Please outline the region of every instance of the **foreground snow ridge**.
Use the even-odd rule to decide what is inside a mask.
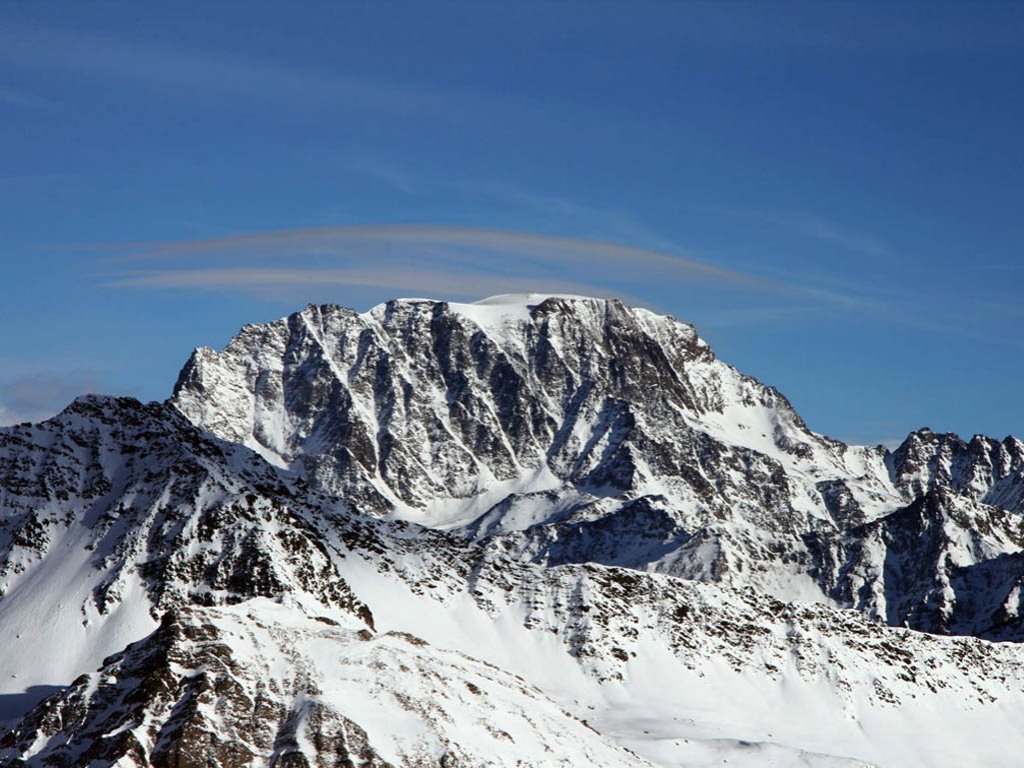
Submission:
[[[0,429],[0,765],[29,766],[648,766],[1012,766],[1023,748],[1024,443],[915,431],[896,449],[847,445],[812,432],[780,393],[720,362],[691,325],[613,300],[530,294],[459,304],[420,299],[397,299],[364,312],[316,305],[272,323],[245,326],[224,350],[196,349],[166,404],[96,396],[80,398],[52,420]]]

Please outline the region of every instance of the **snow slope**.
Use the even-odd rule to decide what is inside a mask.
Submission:
[[[461,765],[641,766],[645,761],[600,736],[525,681],[456,652],[439,650],[407,633],[375,634],[353,622],[343,625],[325,616],[309,616],[297,607],[257,598],[231,608],[204,608],[167,612],[158,630],[107,660],[99,671],[79,678],[68,690],[44,703],[0,741],[0,761],[21,761],[26,764],[149,766],[154,765],[286,765],[442,766]]]

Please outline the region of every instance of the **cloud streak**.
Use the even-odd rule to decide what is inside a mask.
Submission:
[[[103,391],[103,385],[96,373],[86,370],[63,372],[38,372],[16,378],[0,384],[0,426],[29,421],[40,421],[58,413],[79,395]]]
[[[162,288],[232,290],[285,298],[311,286],[343,286],[464,298],[507,292],[538,291],[643,297],[653,285],[662,290],[700,285],[785,297],[848,310],[869,308],[867,299],[812,287],[784,283],[717,266],[706,261],[623,244],[550,235],[464,227],[411,225],[347,226],[283,230],[197,240],[122,244],[113,265],[120,267],[104,275],[104,285],[116,288]]]
[[[413,88],[339,73],[311,71],[245,56],[127,41],[46,27],[6,24],[0,31],[0,57],[32,66],[106,81],[113,80],[179,88],[186,92],[209,92],[313,104],[356,104],[363,108],[405,112],[444,101],[439,95],[420,88]],[[12,98],[26,99],[26,95],[0,89],[0,101],[7,94]]]
[[[805,215],[792,217],[787,223],[802,234],[808,237],[839,246],[851,252],[874,256],[889,257],[895,255],[892,247],[878,239],[865,235],[850,232],[839,227],[828,221],[814,216]]]
[[[50,110],[56,109],[56,105],[52,102],[22,91],[3,86],[0,86],[0,103],[18,107],[33,109]]]
[[[454,106],[479,107],[484,97],[463,95],[458,92],[433,89],[419,85],[392,82],[338,71],[325,71],[294,66],[277,61],[204,50],[122,40],[78,31],[72,32],[52,27],[6,22],[0,28],[0,59],[106,83],[113,81],[157,88],[162,99],[170,87],[189,97],[199,94],[238,97],[277,104],[287,103],[308,108],[351,108],[380,111],[398,115],[430,110],[445,113]],[[8,90],[9,97],[24,100],[32,97]],[[34,106],[43,106],[42,100],[32,99]],[[4,90],[0,88],[0,101],[4,100]]]
[[[440,271],[404,271],[394,273],[387,269],[323,269],[247,268],[243,267],[144,271],[116,279],[108,285],[125,288],[191,288],[213,290],[247,290],[259,294],[288,294],[291,288],[329,287],[374,288],[424,295],[443,295],[463,297],[476,297],[506,292],[515,293],[542,290],[546,292],[597,295],[611,295],[615,292],[593,284],[547,278],[513,277],[504,275],[464,274]]]
[[[895,249],[887,243],[870,235],[850,230],[822,217],[806,213],[784,213],[760,210],[727,208],[722,210],[735,216],[767,224],[803,237],[838,247],[852,254],[890,258],[896,255]]]
[[[501,202],[503,206],[524,209],[553,222],[583,225],[582,229],[593,228],[661,251],[672,252],[680,250],[677,244],[665,238],[622,210],[591,205],[558,195],[533,192],[508,182],[452,175],[451,171],[423,173],[378,157],[361,154],[339,156],[335,161],[342,169],[379,182],[405,194],[425,197],[442,192],[464,195],[474,200],[484,198]]]

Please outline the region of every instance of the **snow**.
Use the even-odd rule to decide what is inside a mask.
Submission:
[[[129,580],[122,589],[122,599],[108,616],[98,616],[91,595],[101,576],[91,565],[91,553],[82,546],[86,539],[84,529],[75,528],[52,544],[45,567],[30,570],[21,577],[14,577],[0,602],[0,625],[4,651],[0,655],[0,725],[19,717],[31,701],[24,695],[37,688],[46,689],[62,686],[84,673],[92,671],[99,660],[149,633],[156,626],[140,581],[136,578]],[[45,653],[40,653],[41,638],[45,638]]]
[[[429,527],[444,530],[467,525],[479,519],[501,501],[523,493],[542,494],[546,491],[554,491],[563,487],[563,481],[553,474],[547,464],[525,472],[516,477],[508,480],[487,480],[480,478],[474,492],[462,498],[439,498],[431,501],[421,510],[401,504],[393,517]],[[539,501],[532,506],[518,505],[516,515],[501,518],[501,529],[506,531],[519,530],[542,521],[550,514],[550,505]]]
[[[561,633],[524,629],[522,618],[528,607],[509,595],[507,606],[487,613],[467,595],[457,595],[446,602],[426,600],[384,576],[359,557],[346,560],[345,577],[363,598],[378,607],[377,624],[382,631],[402,627],[441,648],[456,648],[523,676],[598,730],[661,766],[721,765],[852,766],[1015,765],[1014,750],[986,749],[981,760],[972,735],[986,723],[1003,733],[1010,744],[1024,746],[1024,736],[1013,723],[1011,700],[1024,705],[1024,696],[1003,689],[1001,702],[969,704],[951,690],[944,696],[905,695],[897,706],[874,698],[876,671],[850,656],[843,643],[811,632],[802,640],[810,648],[828,649],[814,674],[794,662],[796,657],[765,656],[761,665],[751,661],[739,671],[709,647],[683,658],[669,651],[664,638],[643,629],[632,648],[622,680],[601,682],[586,673],[585,665],[568,654]],[[846,679],[835,677],[829,667],[837,652],[844,661]],[[960,673],[934,672],[955,687]],[[554,600],[538,587],[531,600]],[[637,610],[636,627],[646,624],[642,610]],[[775,629],[781,641],[788,633],[781,625]],[[557,622],[557,612],[546,614],[549,621]],[[766,672],[769,660],[778,671]],[[915,686],[902,684],[909,693]]]

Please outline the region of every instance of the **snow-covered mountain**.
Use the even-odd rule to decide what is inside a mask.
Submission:
[[[719,361],[690,325],[610,300],[515,295],[471,305],[399,299],[361,314],[335,306],[313,306],[272,324],[246,326],[223,351],[196,349],[166,404],[89,396],[45,423],[0,429],[0,661],[0,764],[121,766],[532,765],[1011,765],[1023,744],[1024,654],[1022,639],[1024,443],[915,432],[896,451],[841,443],[811,432],[782,395]]]
[[[614,301],[578,298],[498,297],[476,305],[410,300],[390,302],[361,315],[341,307],[312,307],[273,324],[246,327],[221,353],[199,348],[182,372],[171,402],[189,419],[225,439],[247,445],[278,465],[294,469],[318,489],[350,499],[361,510],[450,530],[542,564],[595,562],[761,589],[781,599],[821,600],[861,609],[888,623],[926,630],[1020,639],[1020,569],[1011,567],[1024,545],[1024,443],[1010,437],[1000,443],[977,436],[967,445],[954,436],[915,432],[896,450],[846,445],[811,432],[782,395],[720,362],[689,325]],[[973,583],[986,581],[981,604]]]

